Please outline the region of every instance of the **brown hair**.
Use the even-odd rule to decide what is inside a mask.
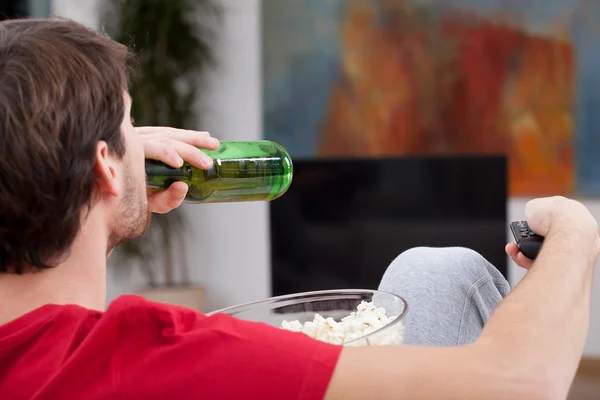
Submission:
[[[130,54],[126,47],[73,21],[61,19],[24,19],[0,22],[0,272],[25,273],[29,267],[34,270],[50,268],[67,253],[80,228],[82,212],[91,206],[95,179],[93,171],[98,141],[105,141],[111,151],[120,158],[126,153],[120,128],[124,115],[124,92],[127,88],[127,79]]]

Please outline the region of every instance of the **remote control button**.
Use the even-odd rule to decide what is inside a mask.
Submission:
[[[535,236],[536,234],[534,232],[530,231],[529,234],[529,236]]]

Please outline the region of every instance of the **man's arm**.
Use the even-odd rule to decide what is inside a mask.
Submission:
[[[381,347],[355,347],[345,348],[342,352],[328,390],[326,400],[342,399],[346,400],[357,399],[400,399],[439,400],[454,399],[458,400],[483,399],[524,399],[533,400],[542,398],[535,393],[537,389],[528,377],[526,368],[522,365],[506,363],[498,364],[492,355],[491,351],[474,345],[460,347],[421,347],[417,346]]]
[[[546,237],[544,247],[529,273],[493,313],[478,341],[470,346],[441,348],[404,346],[396,347],[383,347],[345,348],[342,352],[328,390],[327,399],[467,399],[565,399],[581,356],[589,324],[590,298],[594,264],[597,253],[597,224],[580,204],[560,198],[536,200],[528,218],[531,228]],[[580,230],[569,228],[575,222],[584,225]]]

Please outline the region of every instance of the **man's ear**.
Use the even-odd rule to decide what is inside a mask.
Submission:
[[[120,192],[120,188],[118,180],[117,165],[114,158],[110,157],[107,143],[103,141],[99,141],[96,149],[95,162],[93,169],[96,179],[96,186],[99,192],[114,196],[118,196]]]

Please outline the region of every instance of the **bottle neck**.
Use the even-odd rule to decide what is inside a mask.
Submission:
[[[185,165],[180,168],[173,168],[163,164],[158,165],[150,162],[146,162],[145,169],[146,175],[149,177],[162,177],[185,178],[190,178],[192,174],[191,168]]]
[[[173,168],[159,161],[153,160],[146,160],[145,165],[145,169],[148,187],[161,187],[165,181],[180,181],[191,182],[194,176],[202,176],[206,180],[212,180],[218,178],[218,166],[216,162],[207,170],[199,170],[186,163],[180,168]]]
[[[192,170],[186,163],[180,168],[173,168],[161,162],[153,160],[145,160],[146,183],[147,187],[155,189],[166,188],[173,182],[178,181],[189,181],[192,176]]]

